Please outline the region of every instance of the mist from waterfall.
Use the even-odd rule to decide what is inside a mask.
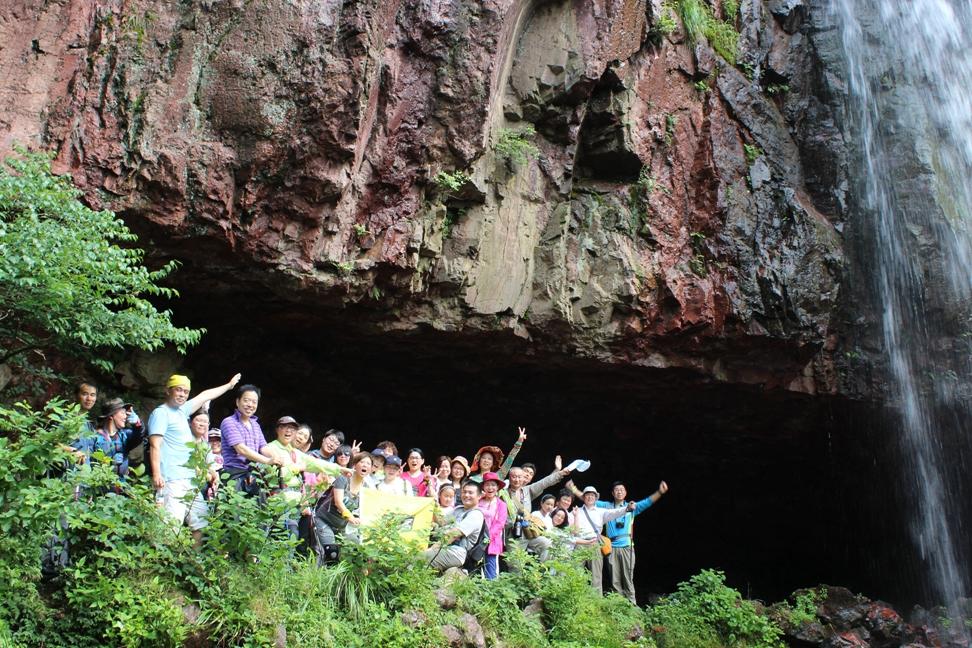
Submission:
[[[905,470],[901,475],[905,489],[912,489],[915,510],[913,530],[926,582],[926,595],[939,602],[952,602],[967,592],[966,537],[959,494],[966,488],[964,454],[953,449],[969,445],[970,437],[970,298],[972,294],[972,239],[969,232],[972,204],[972,2],[965,0],[832,0],[832,18],[842,37],[847,64],[849,136],[859,166],[849,173],[859,181],[851,193],[862,216],[859,237],[867,240],[868,264],[860,273],[874,276],[875,320],[879,316],[890,383],[888,397],[898,415]]]

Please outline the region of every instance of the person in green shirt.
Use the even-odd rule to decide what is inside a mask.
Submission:
[[[298,511],[303,507],[304,491],[303,473],[323,474],[331,478],[354,473],[349,469],[311,456],[297,449],[294,445],[299,424],[292,416],[282,416],[276,423],[275,430],[277,439],[265,446],[265,452],[281,461],[278,486],[273,492],[282,496],[290,506],[284,520],[286,528],[296,537],[298,531]]]

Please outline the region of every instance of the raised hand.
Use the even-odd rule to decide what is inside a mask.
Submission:
[[[557,454],[559,455],[556,455],[554,461],[555,469],[559,471],[563,468],[562,459],[561,455]]]
[[[518,441],[522,443],[522,442],[526,440],[527,436],[525,427],[518,427]]]
[[[667,493],[669,489],[668,485],[665,481],[661,481],[658,488],[658,492],[663,495]]]
[[[361,442],[354,440],[351,447],[352,451],[352,455],[358,454],[360,451],[361,446]]]
[[[240,381],[242,376],[241,377],[241,373],[237,373],[229,380],[229,385],[231,389],[237,385]]]

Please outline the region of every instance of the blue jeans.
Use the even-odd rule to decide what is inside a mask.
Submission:
[[[487,555],[485,558],[484,568],[485,566],[485,576],[487,580],[493,580],[497,578],[498,574],[498,555]]]

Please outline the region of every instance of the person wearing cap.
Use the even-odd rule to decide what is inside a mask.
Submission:
[[[394,455],[386,457],[382,455],[384,459],[383,474],[383,479],[375,485],[376,489],[380,492],[395,495],[399,495],[414,496],[415,493],[412,485],[401,477],[402,469],[402,461],[398,456]],[[372,456],[374,461],[374,453]]]
[[[440,572],[453,567],[461,568],[465,562],[468,551],[479,542],[485,520],[482,510],[478,508],[482,493],[482,485],[468,480],[463,486],[461,492],[462,507],[458,507],[445,519],[449,525],[443,533],[442,541],[432,545],[424,553],[424,559],[430,567]]]
[[[669,491],[666,481],[661,481],[656,491],[648,497],[634,503],[634,508],[607,525],[605,534],[612,542],[612,551],[608,558],[611,568],[613,589],[619,594],[629,599],[632,603],[636,603],[633,576],[635,564],[635,554],[633,540],[633,527],[634,517],[648,509]],[[626,488],[623,482],[617,481],[612,484],[613,502],[597,501],[596,506],[603,509],[610,509],[628,505]]]
[[[376,488],[379,484],[383,482],[385,477],[384,468],[386,461],[386,456],[381,449],[377,448],[371,451],[372,462],[373,464],[372,471],[367,480],[371,487]]]
[[[507,504],[496,495],[505,488],[505,483],[497,473],[490,472],[483,475],[482,489],[483,495],[479,502],[478,507],[483,513],[489,532],[489,544],[485,561],[485,575],[488,580],[495,580],[498,575],[498,560],[504,549],[503,536],[508,514]]]
[[[84,453],[88,459],[96,452],[100,452],[109,459],[118,477],[123,481],[129,470],[128,452],[142,440],[142,425],[130,403],[125,403],[121,398],[114,398],[103,403],[99,416],[97,416],[95,430],[93,434],[79,440],[76,447]]]
[[[472,475],[468,478],[481,484],[484,473],[495,471],[501,479],[505,479],[508,475],[514,461],[527,437],[525,427],[518,427],[518,438],[505,461],[502,450],[496,446],[482,446],[475,455],[471,469]]]
[[[258,419],[255,414],[258,407],[261,393],[259,388],[251,384],[244,384],[237,391],[236,408],[233,414],[223,419],[220,425],[222,435],[223,469],[236,484],[237,488],[252,496],[259,496],[260,490],[252,473],[253,464],[275,465],[279,466],[283,462],[278,458],[264,453],[267,442]]]
[[[153,411],[148,422],[152,482],[156,492],[156,502],[179,524],[188,523],[197,546],[201,545],[201,531],[206,525],[206,506],[198,487],[194,483],[195,471],[188,466],[193,438],[188,419],[189,415],[207,401],[216,399],[232,389],[239,382],[240,374],[236,374],[224,385],[204,390],[193,398],[189,398],[191,387],[188,377],[181,375],[172,375],[166,383],[166,401]]]
[[[468,462],[464,456],[455,456],[451,462],[450,481],[456,493],[461,492],[461,487],[462,483],[468,476],[470,472],[470,467]]]
[[[262,448],[265,454],[277,459],[279,463],[279,481],[273,494],[281,494],[289,506],[284,518],[285,527],[292,535],[297,536],[298,530],[298,516],[304,491],[302,473],[322,474],[335,478],[343,474],[351,475],[352,471],[336,464],[312,457],[295,448],[293,444],[299,427],[297,422],[292,416],[283,416],[277,420],[275,427],[276,439]]]
[[[577,530],[579,538],[583,541],[593,541],[597,544],[605,524],[617,519],[634,509],[635,502],[613,508],[598,508],[597,503],[599,495],[595,487],[587,485],[582,492],[583,505],[574,509],[574,526]],[[602,591],[603,557],[598,551],[587,564],[592,574],[592,585],[600,594]]]
[[[217,464],[221,470],[223,464],[221,448],[222,442],[222,436],[221,431],[217,428],[210,428],[208,435],[208,440],[211,451],[216,458]]]

